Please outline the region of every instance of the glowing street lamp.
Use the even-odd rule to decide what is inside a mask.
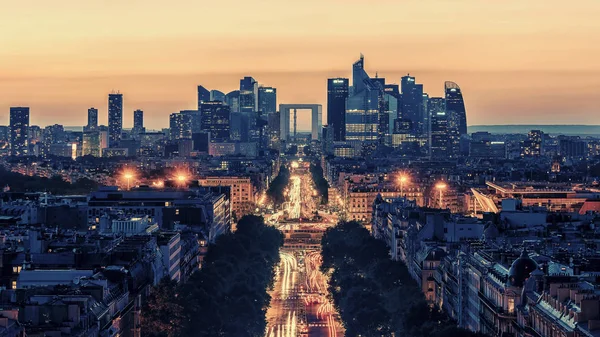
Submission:
[[[443,182],[440,182],[435,185],[439,192],[439,207],[442,208],[443,191],[447,188],[447,184]]]
[[[404,186],[404,183],[408,182],[408,177],[405,175],[401,175],[398,180],[399,180],[400,184],[401,192],[401,196],[404,196],[403,190]]]
[[[183,187],[185,184],[188,178],[185,174],[181,173],[179,173],[176,177],[177,182],[180,187]]]
[[[124,171],[123,176],[123,177],[127,182],[127,190],[131,189],[130,188],[131,181],[134,177],[134,175],[132,171]]]

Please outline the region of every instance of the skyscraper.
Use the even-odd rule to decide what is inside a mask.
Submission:
[[[133,124],[132,133],[135,135],[139,135],[139,134],[144,132],[145,131],[144,124],[144,113],[142,110],[138,109],[133,112]]]
[[[440,97],[433,97],[429,99],[428,107],[431,120],[431,128],[429,145],[430,143],[430,157],[433,159],[449,159],[453,154],[449,151],[451,145],[450,136],[448,130],[448,117],[445,108],[445,99]]]
[[[401,78],[402,102],[401,117],[412,121],[413,127],[413,134],[420,135],[423,133],[424,126],[423,95],[423,88],[422,84],[417,84],[415,77],[408,75]]]
[[[330,134],[327,135],[333,138],[333,141],[344,141],[346,132],[345,127],[346,103],[349,93],[349,80],[346,78],[332,78],[328,80],[328,84],[327,88],[328,92],[327,105],[327,122]]]
[[[230,108],[221,101],[202,102],[200,113],[201,117],[201,130],[210,133],[210,137],[211,141],[220,141],[229,140],[230,136]]]
[[[200,111],[201,110],[183,110],[179,112],[182,114],[188,115],[190,120],[191,125],[192,133],[197,133],[202,131],[202,117]],[[211,102],[209,101],[204,101],[204,102],[200,104],[199,109],[201,109],[202,105],[206,102]]]
[[[258,111],[258,104],[257,100],[258,92],[258,82],[251,77],[245,77],[240,80],[240,91],[239,98],[240,112],[248,114]]]
[[[123,119],[123,95],[117,92],[108,95],[108,119],[109,147],[116,147],[121,138]]]
[[[379,127],[380,100],[383,89],[371,80],[364,69],[364,58],[361,53],[360,59],[353,64],[353,68],[352,91],[349,95],[346,106],[346,116],[345,121],[346,125],[345,132],[345,139],[348,141],[357,141],[374,143],[378,141]]]
[[[453,117],[456,121],[459,135],[463,135],[467,134],[467,126],[466,111],[462,94],[460,87],[455,83],[450,81],[446,81],[445,84],[446,106],[446,112]]]
[[[199,111],[201,103],[205,101],[209,101],[211,99],[211,95],[209,90],[200,85],[198,85],[197,90],[197,106]]]
[[[462,136],[467,134],[466,112],[462,94],[460,87],[454,82],[447,81],[445,84],[445,110],[447,114],[448,122],[448,131],[451,143],[450,150],[454,158],[460,154],[460,140]]]
[[[86,128],[89,131],[96,130],[98,126],[98,109],[92,107],[88,109],[88,120]]]
[[[258,110],[261,116],[266,119],[266,116],[270,113],[277,112],[277,93],[276,88],[270,87],[258,87]]]
[[[190,114],[180,113],[172,113],[170,116],[170,136],[171,140],[188,139],[192,139],[192,123]]]
[[[29,107],[10,107],[10,135],[9,142],[11,155],[16,156],[24,156],[28,154],[28,148],[29,144],[28,139],[29,117],[30,111]]]

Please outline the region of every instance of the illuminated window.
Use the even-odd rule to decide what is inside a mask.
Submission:
[[[508,298],[508,312],[510,313],[514,313],[514,298]]]
[[[13,282],[12,280],[12,289],[16,289],[17,287],[17,283],[15,279]]]

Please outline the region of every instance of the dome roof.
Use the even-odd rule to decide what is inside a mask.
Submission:
[[[484,239],[496,239],[500,234],[500,233],[497,227],[491,222],[487,222],[484,228],[484,232],[483,233]]]
[[[507,285],[517,287],[523,287],[525,281],[528,279],[532,272],[538,268],[537,264],[534,260],[530,258],[526,249],[524,248],[519,258],[516,259],[512,264],[509,270],[509,276],[508,280]]]

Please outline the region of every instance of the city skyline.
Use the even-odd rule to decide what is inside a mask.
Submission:
[[[188,24],[199,5],[185,1],[174,5],[147,4],[142,11],[136,4],[107,4],[65,1],[51,6],[40,2],[34,9],[25,4],[11,3],[0,17],[2,23],[16,33],[0,37],[3,49],[0,53],[0,117],[8,123],[8,111],[11,106],[31,107],[31,124],[43,125],[61,123],[67,125],[86,125],[86,110],[93,106],[99,109],[99,124],[107,124],[107,93],[119,89],[124,95],[123,121],[126,128],[132,127],[134,109],[144,109],[146,125],[151,129],[166,127],[171,113],[196,107],[196,85],[227,92],[236,88],[240,78],[251,76],[261,83],[277,88],[279,103],[322,104],[326,110],[327,78],[350,77],[348,66],[362,51],[367,57],[366,70],[398,85],[401,77],[410,72],[431,96],[441,96],[445,80],[459,83],[465,95],[470,125],[489,124],[598,124],[594,116],[600,85],[598,64],[600,25],[595,19],[600,7],[597,2],[583,1],[575,5],[552,1],[508,2],[498,6],[471,1],[448,3],[437,1],[405,4],[387,3],[370,4],[308,1],[291,7],[271,1],[236,6],[237,10],[224,12],[231,3],[207,4],[202,10],[227,13],[227,20],[247,20],[243,34],[227,25],[217,25],[218,15],[194,26]],[[377,28],[353,24],[367,9],[373,10]],[[300,118],[299,129],[308,129],[308,118]],[[131,26],[130,16],[136,14],[143,20]],[[18,21],[21,15],[28,15],[27,25]],[[111,26],[102,24],[111,14]],[[176,20],[164,17],[177,12]],[[250,9],[253,16],[243,16]],[[48,17],[48,10],[56,14]]]

